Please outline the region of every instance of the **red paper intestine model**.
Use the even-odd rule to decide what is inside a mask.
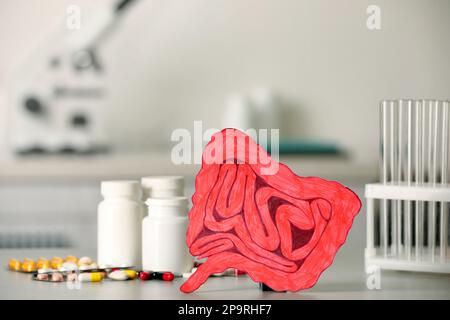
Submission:
[[[255,282],[263,283],[277,291],[296,291],[312,287],[317,281],[321,273],[330,266],[338,249],[345,241],[353,221],[361,206],[359,198],[349,189],[336,182],[314,177],[298,177],[286,166],[275,161],[257,144],[247,135],[237,129],[225,129],[213,136],[203,152],[202,167],[196,178],[195,193],[192,198],[193,206],[189,214],[189,225],[187,233],[187,244],[192,255],[207,259],[181,287],[182,292],[191,292],[199,288],[211,274],[223,272],[230,267],[245,271]]]

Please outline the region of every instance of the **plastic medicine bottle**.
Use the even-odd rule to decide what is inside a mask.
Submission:
[[[148,176],[141,179],[143,190],[143,197],[145,202],[149,198],[166,198],[184,196],[184,178],[181,176]]]
[[[105,199],[98,205],[98,234],[97,259],[99,265],[122,266],[135,266],[137,269],[141,267],[142,221],[144,214],[144,206],[141,200],[142,194],[140,183],[137,181],[106,181],[101,183],[101,193]]]
[[[143,219],[142,230],[142,248],[143,270],[160,271],[169,271],[176,274],[180,274],[190,272],[193,266],[193,259],[188,250],[186,243],[188,200],[186,197],[174,197],[170,198],[149,198],[146,203],[148,206],[149,215]]]

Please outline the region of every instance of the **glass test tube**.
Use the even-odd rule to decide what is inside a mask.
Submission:
[[[448,182],[448,169],[449,127],[449,102],[445,100],[442,104],[442,118],[441,157],[441,184],[446,185]],[[448,203],[444,202],[441,202],[440,207],[440,258],[441,262],[445,263],[447,258],[448,244]]]

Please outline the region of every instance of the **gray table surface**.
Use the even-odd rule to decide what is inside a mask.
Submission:
[[[42,256],[49,258],[56,255],[63,256],[70,254],[79,255],[93,255],[92,250],[56,250],[52,249],[44,250],[0,250],[0,262],[3,267],[0,272],[0,299],[450,299],[450,276],[433,274],[383,271],[381,275],[381,290],[369,290],[366,285],[366,278],[362,256],[362,246],[349,245],[343,247],[336,257],[334,264],[324,272],[314,288],[294,293],[263,292],[247,277],[220,277],[211,278],[197,291],[191,294],[185,294],[179,291],[179,287],[184,280],[179,278],[172,282],[154,281],[143,282],[139,281],[104,281],[100,283],[83,283],[79,289],[69,287],[64,283],[46,283],[31,280],[31,275],[7,271],[6,266],[9,258],[15,257],[21,259],[26,257],[35,258]]]

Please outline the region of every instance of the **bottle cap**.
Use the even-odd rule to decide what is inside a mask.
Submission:
[[[186,197],[173,197],[169,198],[149,198],[145,203],[149,206],[161,206],[168,207],[172,206],[179,207],[187,207],[188,205],[188,198]]]
[[[142,185],[144,188],[153,189],[179,189],[177,188],[183,189],[184,187],[184,177],[182,176],[150,176],[146,177],[143,177],[141,180]]]
[[[101,184],[101,194],[106,197],[107,196],[118,196],[141,197],[141,187],[138,181],[132,180],[118,180],[116,181],[103,181]]]

